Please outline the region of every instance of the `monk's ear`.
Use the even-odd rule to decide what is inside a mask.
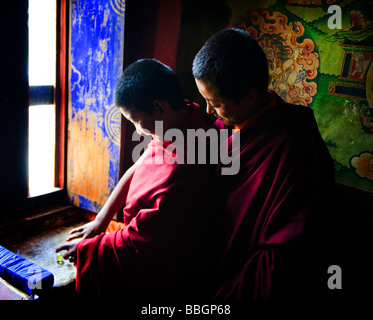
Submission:
[[[156,121],[157,120],[163,120],[164,117],[168,112],[170,108],[170,106],[168,102],[163,100],[154,100],[153,103],[153,115]]]

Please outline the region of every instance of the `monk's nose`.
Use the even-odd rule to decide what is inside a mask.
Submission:
[[[214,109],[209,102],[207,102],[206,109],[207,114],[214,114],[215,110]]]

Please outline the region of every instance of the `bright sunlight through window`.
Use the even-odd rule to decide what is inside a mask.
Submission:
[[[56,54],[56,1],[50,0],[29,0],[29,80],[30,90],[35,86],[55,86]],[[55,105],[44,104],[41,100],[40,105],[31,105],[29,108],[29,195],[34,196],[50,192],[54,190],[55,165]]]

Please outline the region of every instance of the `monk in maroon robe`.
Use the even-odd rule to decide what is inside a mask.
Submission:
[[[72,235],[68,240],[83,238],[79,243],[61,246],[57,251],[67,250],[64,257],[73,259],[77,270],[76,289],[82,298],[105,299],[177,299],[187,297],[197,297],[203,293],[205,246],[209,220],[212,209],[212,198],[214,187],[214,170],[207,165],[187,164],[187,150],[185,142],[176,139],[186,137],[186,129],[207,128],[201,119],[196,105],[184,101],[176,75],[167,67],[155,60],[144,59],[134,63],[125,70],[117,85],[115,93],[116,104],[126,118],[134,123],[138,132],[151,135],[152,139],[147,149],[130,170],[122,178],[103,209],[93,222],[72,231]],[[125,227],[108,234],[102,232],[119,206],[123,206]],[[170,140],[163,139],[163,131],[157,132],[155,121],[162,121],[163,130],[177,128],[183,135]]]
[[[224,165],[217,170],[220,176],[220,198],[224,199],[224,212],[221,218],[221,225],[213,242],[217,248],[217,270],[212,281],[212,295],[219,299],[257,300],[298,298],[302,299],[310,294],[321,294],[322,285],[326,288],[323,246],[325,227],[329,206],[328,201],[333,194],[334,176],[333,162],[319,132],[311,109],[285,103],[274,92],[268,91],[268,68],[265,54],[254,39],[242,30],[226,29],[215,34],[207,41],[195,58],[193,65],[193,72],[197,86],[207,105],[207,113],[217,116],[216,128],[235,128],[236,132],[228,139],[231,155],[235,155],[232,166],[238,161],[240,169],[237,175],[225,175]],[[234,143],[239,138],[239,144]]]

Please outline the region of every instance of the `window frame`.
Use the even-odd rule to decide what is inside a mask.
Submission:
[[[55,103],[55,112],[56,116],[55,121],[55,160],[54,183],[55,190],[48,193],[34,196],[30,196],[28,191],[27,196],[28,208],[32,211],[47,207],[60,205],[67,204],[66,189],[67,133],[67,108],[69,95],[68,91],[69,80],[68,63],[69,33],[69,0],[56,0],[56,72],[55,87],[47,86],[35,86],[29,87],[29,106],[37,104],[50,104],[50,102]],[[37,100],[42,99],[43,101]]]
[[[57,19],[56,23],[57,29],[56,46],[56,79],[55,94],[56,116],[56,140],[55,163],[55,187],[66,189],[66,183],[67,143],[67,108],[69,96],[69,92],[68,88],[69,82],[68,59],[69,37],[69,0],[57,0]]]

